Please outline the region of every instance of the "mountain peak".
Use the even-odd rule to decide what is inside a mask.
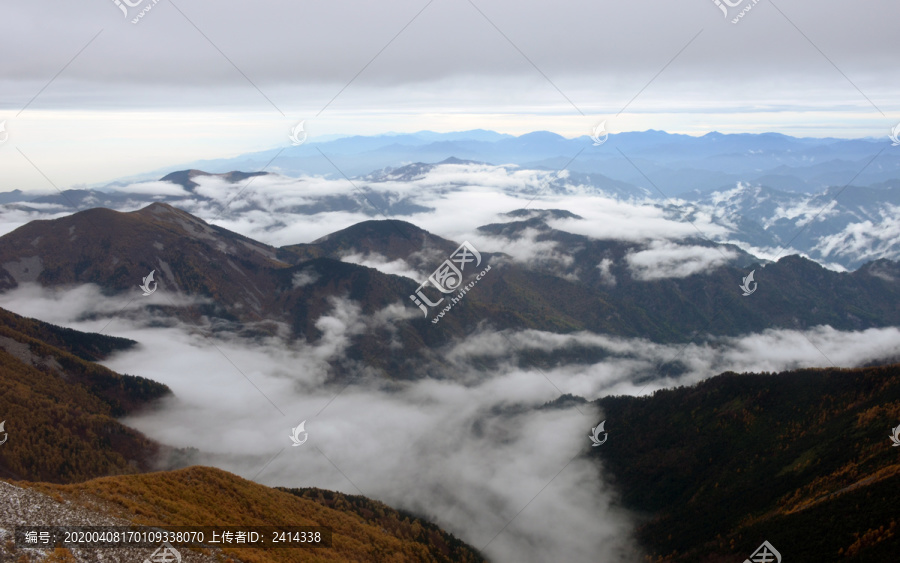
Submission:
[[[519,136],[518,139],[522,140],[542,142],[553,141],[566,141],[565,137],[549,131],[536,131],[528,133]]]
[[[160,202],[155,202],[141,209],[128,213],[131,215],[147,219],[155,223],[161,222],[175,225],[194,236],[200,236],[203,238],[209,238],[216,234],[215,227],[210,225],[202,219],[173,206],[169,204]]]
[[[263,289],[270,280],[258,273],[263,268],[278,268],[286,265],[277,259],[274,248],[214,225],[166,203],[156,202],[136,211],[122,212],[104,208],[94,208],[49,221],[34,221],[4,236],[0,251],[0,289],[14,287],[21,283],[35,281],[47,283],[95,283],[109,291],[127,291],[135,288],[134,282],[156,269],[161,287],[179,291],[194,283],[189,273],[219,267],[214,264],[224,263],[235,274],[215,277],[191,288],[195,291],[208,295],[223,295],[232,303],[244,296],[251,301],[270,288]],[[28,261],[17,267],[23,255]]]
[[[481,162],[469,160],[460,159],[454,156],[452,156],[442,161],[435,164],[437,165],[452,164],[482,164]]]
[[[350,247],[363,242],[367,246],[377,241],[382,248],[398,244],[415,247],[426,238],[444,241],[442,239],[415,225],[405,221],[392,219],[384,220],[369,220],[354,224],[346,228],[329,234],[313,242],[312,244],[328,243],[337,247]]]
[[[197,222],[201,222],[205,224],[203,220],[182,210],[167,203],[159,202],[154,202],[138,210],[131,212],[130,213],[140,216],[147,216],[164,217],[167,215],[173,215],[191,219]]]

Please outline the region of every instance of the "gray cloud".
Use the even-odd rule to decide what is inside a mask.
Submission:
[[[312,267],[308,267],[293,274],[292,279],[292,285],[294,288],[306,286],[318,280],[320,276]]]
[[[646,249],[629,253],[625,257],[635,279],[644,280],[652,280],[664,278],[681,278],[708,271],[723,265],[736,258],[738,254],[733,251],[716,247],[711,247],[680,245],[665,241],[652,241]]]
[[[352,253],[341,256],[341,260],[345,262],[356,264],[375,269],[387,274],[403,276],[412,279],[426,278],[429,273],[415,271],[405,260],[397,259],[392,261],[381,255],[376,253],[371,253],[363,255],[358,253]]]
[[[176,107],[196,93],[217,89],[216,103],[269,105],[238,71],[185,19],[185,15],[239,68],[281,106],[290,105],[291,91],[318,89],[321,95],[314,105],[321,107],[425,7],[421,14],[359,77],[355,87],[374,92],[414,88],[404,103],[428,103],[417,92],[469,93],[464,99],[476,103],[491,100],[493,92],[528,86],[530,99],[567,103],[493,26],[494,25],[580,105],[594,105],[612,90],[616,105],[622,106],[701,29],[703,33],[662,79],[653,98],[675,89],[697,95],[703,82],[719,85],[718,91],[733,93],[724,77],[737,77],[745,88],[754,77],[780,93],[825,87],[854,102],[859,93],[784,19],[788,17],[867,91],[895,86],[897,78],[884,71],[895,66],[892,56],[900,45],[888,14],[897,12],[890,0],[875,0],[862,8],[835,0],[794,2],[781,13],[769,4],[758,5],[739,26],[725,22],[713,2],[701,1],[678,5],[586,4],[570,0],[549,6],[517,2],[476,3],[484,16],[469,3],[398,1],[385,6],[358,2],[334,4],[298,4],[265,0],[251,4],[228,0],[212,6],[198,2],[160,3],[137,25],[130,24],[111,1],[76,6],[61,0],[47,0],[40,3],[6,3],[2,8],[4,21],[15,22],[0,38],[0,50],[26,55],[0,61],[0,75],[12,99],[24,103],[101,28],[104,32],[62,75],[58,86],[42,94],[42,103],[111,101],[124,108],[135,102]],[[766,92],[760,87],[744,92],[739,103],[752,104],[755,97]],[[359,90],[349,90],[340,104],[360,104]],[[151,100],[162,88],[183,95]],[[834,33],[834,21],[841,21],[841,33]],[[601,84],[600,96],[589,94]]]

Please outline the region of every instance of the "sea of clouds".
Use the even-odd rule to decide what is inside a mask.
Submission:
[[[505,253],[519,262],[551,261],[563,264],[572,259],[552,242],[534,240],[539,233],[527,229],[518,240],[494,236],[479,230],[480,226],[517,220],[504,214],[515,209],[557,209],[571,212],[579,217],[548,220],[553,228],[598,239],[615,239],[636,243],[644,247],[628,255],[627,262],[636,279],[684,277],[725,263],[732,253],[693,244],[695,239],[723,240],[733,238],[733,230],[714,221],[714,210],[696,210],[689,222],[673,219],[657,200],[643,198],[627,200],[598,192],[597,188],[569,182],[567,173],[480,164],[448,164],[435,167],[412,179],[371,182],[310,176],[292,178],[274,174],[231,183],[218,176],[198,176],[193,179],[200,185],[191,193],[169,182],[144,182],[122,187],[121,191],[137,195],[134,199],[116,206],[119,211],[135,211],[164,196],[179,196],[172,204],[209,222],[275,247],[310,242],[363,221],[388,218],[405,220],[436,235],[456,241],[468,240],[481,251]],[[72,207],[31,203],[24,205],[0,205],[0,235],[32,220],[57,218],[72,213]],[[431,272],[417,272],[402,261],[389,262],[381,257],[348,254],[344,260],[416,279]],[[774,257],[777,248],[761,249],[742,245],[762,258]]]
[[[356,373],[329,373],[330,362],[342,358],[354,336],[372,327],[410,314],[400,303],[368,318],[350,299],[334,299],[329,313],[317,321],[324,336],[314,343],[293,342],[281,337],[249,340],[163,317],[152,305],[171,302],[190,307],[191,298],[155,294],[145,299],[103,296],[94,285],[52,291],[31,284],[0,295],[0,306],[21,314],[72,328],[135,339],[140,345],[102,362],[118,372],[142,376],[167,384],[175,394],[154,409],[123,421],[166,445],[199,449],[195,463],[216,466],[269,486],[318,487],[371,497],[429,518],[497,561],[637,561],[641,557],[632,540],[633,517],[618,506],[616,492],[606,481],[603,466],[589,459],[589,432],[605,416],[589,403],[546,407],[564,392],[591,400],[610,394],[647,394],[662,387],[693,383],[726,371],[771,371],[810,366],[854,366],[893,356],[900,345],[900,329],[889,328],[848,333],[821,326],[804,332],[778,330],[693,344],[672,345],[587,333],[564,335],[535,331],[478,332],[459,339],[438,352],[448,362],[439,374],[424,365],[417,380],[397,382],[373,376],[366,366],[348,367]],[[574,346],[601,348],[606,359],[592,364],[572,364],[540,369],[521,361],[526,350],[562,350]],[[677,378],[636,382],[676,358],[684,368]],[[291,430],[304,420],[308,441],[292,447]],[[616,431],[616,420],[606,420],[610,440],[628,440]],[[484,370],[486,358],[494,368]]]

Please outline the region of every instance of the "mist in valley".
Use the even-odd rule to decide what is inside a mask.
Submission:
[[[349,298],[332,299],[329,312],[316,322],[323,336],[313,343],[290,340],[285,334],[252,340],[163,316],[157,305],[194,306],[197,300],[179,295],[105,296],[92,284],[54,291],[28,284],[0,296],[0,305],[17,313],[80,330],[131,338],[140,344],[101,362],[111,369],[165,383],[175,393],[152,410],[122,420],[157,441],[179,448],[197,448],[192,463],[216,466],[268,486],[319,487],[373,498],[432,520],[497,561],[598,560],[637,560],[640,555],[631,538],[634,518],[619,506],[615,490],[606,481],[602,466],[587,456],[592,448],[587,435],[605,416],[589,403],[570,400],[553,403],[564,393],[590,400],[609,394],[647,394],[664,387],[690,384],[725,371],[774,371],[812,365],[856,366],[892,356],[900,343],[900,330],[893,327],[846,333],[822,326],[804,332],[778,330],[684,346],[584,333],[564,335],[533,331],[481,331],[457,339],[439,352],[442,362],[423,362],[417,380],[395,381],[365,365],[346,361],[343,356],[354,336],[419,314],[399,301],[373,315],[364,315]],[[591,364],[568,364],[542,370],[521,361],[525,350],[562,351],[575,345],[602,351],[604,360]],[[661,364],[676,361],[681,369],[676,379],[649,379]],[[292,446],[291,430],[304,421],[308,438],[301,446]],[[610,440],[628,439],[616,433],[616,420],[605,421]]]

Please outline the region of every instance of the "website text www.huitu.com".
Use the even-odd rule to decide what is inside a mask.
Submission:
[[[490,270],[489,266],[476,276],[475,280],[467,285],[463,285],[466,274],[481,265],[482,257],[479,251],[468,241],[464,241],[415,291],[409,298],[423,313],[427,320],[430,308],[439,307],[447,297],[442,297],[436,301],[432,301],[426,293],[426,287],[437,290],[446,296],[459,292],[456,298],[450,296],[450,301],[431,323],[436,324],[453,306],[461,300],[468,290],[472,289],[477,282]]]
[[[442,309],[431,321],[434,324],[438,323],[443,316],[456,304],[462,300],[468,291],[472,289],[491,268],[489,264],[487,268],[477,275],[474,280],[464,287],[460,288],[459,292],[456,297],[450,297],[449,304]]]

